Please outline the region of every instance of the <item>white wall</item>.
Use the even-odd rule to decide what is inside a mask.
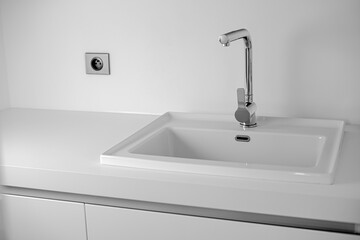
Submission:
[[[6,77],[6,69],[5,54],[3,41],[2,26],[1,15],[1,11],[0,12],[0,110],[9,107],[9,92],[8,85]],[[1,5],[0,4],[0,8],[1,10]]]
[[[217,37],[225,32],[246,27],[252,35],[254,51],[254,99],[258,106],[258,114],[342,119],[360,124],[360,0],[195,0],[125,0],[121,1],[69,0],[58,1],[52,0],[0,0],[8,81],[9,85],[11,106],[19,107],[124,112],[150,112],[161,113],[167,111],[207,112],[232,113],[236,107],[236,87],[243,86],[244,72],[244,49],[242,41],[224,49],[218,42]],[[85,75],[84,53],[88,52],[110,52],[111,76]]]

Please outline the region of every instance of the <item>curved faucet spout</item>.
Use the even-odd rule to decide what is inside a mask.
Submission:
[[[231,42],[242,38],[244,39],[244,41],[246,48],[251,48],[251,42],[250,33],[245,29],[242,29],[234,31],[221,35],[219,38],[219,42],[225,46],[229,46]]]
[[[249,110],[248,106],[257,106],[253,102],[253,93],[252,70],[252,44],[249,32],[245,29],[240,29],[235,31],[229,32],[220,36],[219,37],[219,41],[224,47],[230,46],[231,41],[232,42],[243,38],[246,49],[245,50],[245,75],[246,73],[245,82],[245,97],[244,101],[245,101],[244,105],[246,106],[247,110]],[[252,110],[251,120],[245,121],[238,121],[242,124],[246,126],[256,126],[255,110]],[[254,107],[250,107],[253,109],[257,109]],[[241,108],[239,104],[239,110]]]
[[[245,47],[246,45],[245,54],[245,65],[246,63],[245,70],[246,77],[245,80],[245,94],[246,102],[251,103],[253,102],[253,98],[252,69],[252,44],[250,36],[250,33],[245,29],[242,29],[234,31],[221,35],[219,38],[219,42],[224,46],[230,46],[230,43],[239,39],[244,39]]]

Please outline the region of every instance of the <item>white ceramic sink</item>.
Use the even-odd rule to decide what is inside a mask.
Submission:
[[[200,174],[215,175],[233,177],[298,182],[332,184],[337,158],[342,138],[344,125],[344,121],[328,120],[263,117],[257,117],[258,127],[245,129],[241,127],[231,115],[218,115],[175,113],[166,113],[147,126],[102,154],[100,158],[102,164],[114,165],[118,166]]]

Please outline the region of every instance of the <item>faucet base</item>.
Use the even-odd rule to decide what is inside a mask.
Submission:
[[[248,124],[246,123],[238,123],[243,127],[248,128],[252,128],[257,127],[257,123]]]

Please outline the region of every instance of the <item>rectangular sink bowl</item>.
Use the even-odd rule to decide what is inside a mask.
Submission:
[[[344,121],[269,117],[257,117],[258,127],[245,129],[230,115],[221,115],[178,113],[168,113],[163,115],[145,127],[99,156],[102,164],[126,167],[209,175],[279,181],[330,184],[334,182],[334,173],[336,168],[337,156],[340,148],[344,126]]]

